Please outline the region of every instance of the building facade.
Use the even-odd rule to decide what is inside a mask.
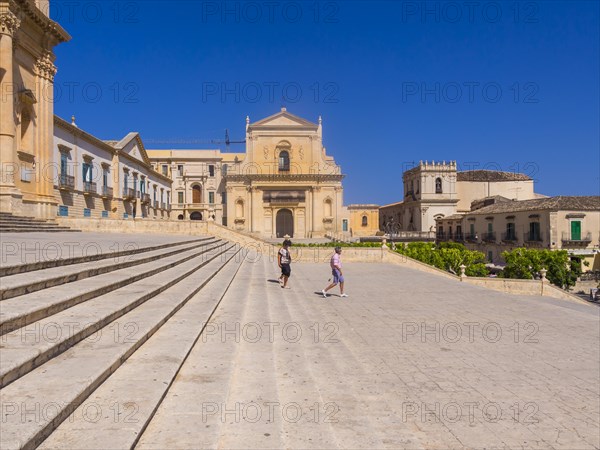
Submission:
[[[230,228],[268,238],[280,238],[287,235],[298,238],[317,238],[341,232],[343,209],[343,191],[341,170],[332,157],[327,154],[322,142],[322,121],[316,124],[289,113],[283,107],[280,112],[254,123],[246,122],[246,153],[244,159],[230,166],[225,177],[227,204],[227,223]]]
[[[349,219],[342,219],[342,231],[350,237],[362,237],[375,236],[379,231],[379,205],[371,204],[351,204],[346,207],[348,212]]]
[[[171,180],[152,169],[139,133],[130,133],[119,141],[103,141],[77,127],[74,122],[69,123],[58,117],[54,117],[54,162],[44,174],[53,184],[53,194],[58,204],[57,214],[61,216],[76,217],[127,219],[170,219]]]
[[[489,199],[489,204],[474,204],[475,209],[465,214],[460,214],[437,219],[437,241],[447,241],[464,242],[468,248],[484,252],[489,262],[502,264],[502,252],[522,247],[558,250],[567,250],[571,255],[590,262],[589,269],[600,270],[600,196],[563,196],[517,201],[497,196]]]
[[[154,169],[173,181],[171,198],[172,208],[171,218],[179,220],[210,220],[227,226],[227,199],[224,175],[227,175],[228,168],[243,158],[243,154],[222,153],[218,150],[147,150]]]
[[[70,40],[70,36],[55,22],[48,17],[49,7],[47,1],[33,0],[0,1],[0,85],[2,96],[0,103],[0,210],[20,215],[48,218],[56,216],[57,206],[52,178],[45,173],[53,164],[53,85],[56,72],[54,47],[60,43]]]
[[[487,170],[457,171],[456,161],[445,162],[423,161],[403,174],[403,185],[404,193],[402,201],[380,207],[380,226],[382,230],[394,229],[399,231],[418,232],[434,232],[438,219],[469,211],[472,201],[495,195],[517,200],[524,200],[542,197],[534,193],[534,181],[525,174]]]

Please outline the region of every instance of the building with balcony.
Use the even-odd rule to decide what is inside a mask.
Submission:
[[[71,123],[55,116],[54,121],[54,163],[46,168],[45,175],[54,185],[54,195],[58,202],[58,215],[74,217],[137,219],[168,219],[170,215],[168,206],[160,207],[159,202],[170,202],[171,180],[153,170],[145,150],[144,145],[138,133],[130,133],[120,141],[103,141],[84,131],[75,124],[74,117]]]
[[[519,200],[535,199],[542,196],[534,192],[534,181],[526,174],[488,170],[458,171],[456,161],[443,162],[429,161],[421,162],[403,173],[403,194],[402,201],[382,206],[380,210],[380,230],[387,230],[392,222],[399,231],[431,232],[435,231],[437,237],[436,221],[441,218],[446,218],[470,211],[471,204],[478,199],[500,196],[504,198]]]
[[[491,263],[503,264],[501,252],[519,247],[567,250],[572,256],[591,262],[589,269],[600,270],[600,196],[562,196],[516,201],[498,196],[473,202],[471,212],[437,218],[438,241],[461,241],[451,236],[459,234],[466,235],[463,241],[468,248],[484,252]]]
[[[173,181],[171,198],[172,218],[179,220],[210,220],[220,224],[227,225],[226,192],[224,178],[229,168],[240,162],[245,154],[229,153],[223,153],[218,150],[191,150],[147,150],[152,165],[156,171],[168,177]]]

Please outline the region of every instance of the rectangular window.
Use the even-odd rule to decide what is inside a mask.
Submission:
[[[61,177],[66,177],[64,176],[68,175],[67,166],[68,156],[65,152],[61,153]]]
[[[209,192],[209,202],[210,204],[214,204],[214,192]]]
[[[224,164],[221,166],[222,176],[226,176],[227,174],[227,168],[228,168],[227,164]]]
[[[89,163],[85,162],[84,162],[82,166],[82,176],[83,182],[87,182],[91,181],[91,166]]]
[[[67,217],[68,215],[68,206],[61,205],[60,207],[59,205],[58,215],[63,217]]]
[[[184,193],[182,192],[178,192],[178,202],[179,204],[183,204],[184,202]]]
[[[177,166],[178,170],[178,174],[181,178],[183,176],[184,172],[184,167],[183,165],[179,165]]]
[[[532,241],[540,241],[541,239],[540,226],[539,222],[530,222],[529,227],[529,240]]]
[[[209,170],[209,175],[210,177],[214,177],[215,175],[215,167],[214,165],[210,165],[208,166]]]
[[[109,211],[104,210],[103,212],[102,210],[101,217],[104,218],[108,218],[109,216]]]
[[[125,171],[124,174],[123,183],[124,189],[125,191],[128,187],[128,172]]]
[[[162,173],[164,176],[168,176],[168,165],[162,165]]]
[[[109,169],[105,168],[103,170],[103,186],[106,187],[108,186],[108,170]]]
[[[488,222],[488,233],[492,233],[493,231],[493,224],[492,222]]]
[[[516,237],[515,230],[515,224],[511,222],[506,224],[506,238],[509,240],[515,240],[515,235]]]
[[[474,239],[476,234],[475,231],[475,224],[471,223],[469,229],[469,233],[471,238]]]
[[[83,213],[84,217],[88,218],[91,217],[91,210],[88,208],[84,208]]]

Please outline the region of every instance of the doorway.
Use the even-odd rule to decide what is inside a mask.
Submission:
[[[288,209],[282,209],[278,211],[276,218],[276,234],[277,238],[282,238],[286,235],[293,237],[294,228],[293,225],[293,216],[292,212]]]

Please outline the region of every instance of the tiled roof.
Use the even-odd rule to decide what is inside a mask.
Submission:
[[[577,211],[600,211],[600,196],[558,196],[552,197],[518,201],[501,202],[470,212],[472,214],[508,213],[522,211],[549,210],[556,211],[560,210]]]
[[[531,181],[530,177],[524,174],[520,173],[507,172],[488,170],[474,170],[470,171],[457,172],[457,181],[478,182],[493,181],[497,182],[508,181]]]

